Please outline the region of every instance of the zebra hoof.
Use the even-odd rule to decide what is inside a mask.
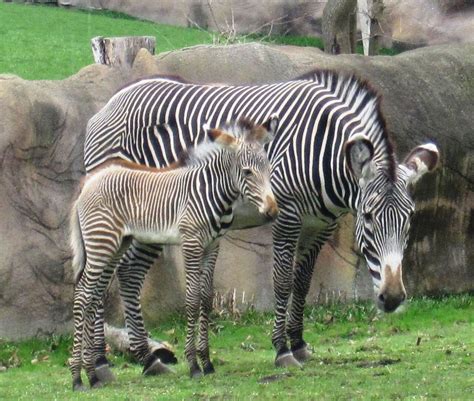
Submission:
[[[103,381],[98,380],[94,382],[95,383],[91,385],[92,390],[93,389],[98,389],[104,387],[105,383],[101,382]]]
[[[147,367],[143,370],[143,375],[148,376],[154,376],[163,374],[168,373],[174,373],[172,369],[169,368],[169,367],[162,363],[160,359],[155,359],[151,365]]]
[[[76,392],[84,392],[88,391],[88,388],[82,383],[75,383],[77,384],[73,384],[73,391]]]
[[[306,362],[312,358],[312,354],[309,350],[306,344],[304,346],[296,350],[293,350],[292,353],[294,357],[298,362],[302,363]]]
[[[107,383],[112,382],[116,380],[115,376],[109,367],[108,363],[107,365],[102,365],[95,368],[95,372],[97,377],[99,381],[103,383]]]
[[[190,372],[190,375],[191,379],[199,379],[199,378],[203,377],[203,373],[199,370],[194,370]]]
[[[151,354],[160,359],[162,363],[167,364],[177,364],[178,361],[176,357],[173,352],[165,348],[157,348],[159,349],[154,349],[151,353]]]
[[[282,368],[291,367],[295,367],[302,368],[302,366],[298,361],[293,355],[291,351],[278,355],[275,361],[275,366],[278,367],[284,367]]]
[[[95,366],[98,367],[104,365],[108,365],[109,367],[113,367],[115,366],[113,362],[109,361],[105,356],[100,356],[96,361]]]
[[[203,371],[204,375],[207,375],[215,373],[215,370],[212,364],[213,363],[209,363],[209,364],[203,367]]]

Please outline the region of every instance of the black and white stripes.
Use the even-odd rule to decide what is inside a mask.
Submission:
[[[71,214],[71,242],[74,255],[74,266],[77,285],[74,296],[74,336],[72,372],[74,390],[83,389],[80,372],[83,361],[91,386],[95,387],[101,384],[101,375],[96,373],[95,362],[104,356],[94,345],[94,338],[103,345],[103,337],[96,324],[97,312],[101,310],[104,293],[118,262],[133,239],[144,244],[181,244],[186,267],[186,294],[187,334],[185,350],[192,377],[202,373],[197,359],[199,355],[205,374],[214,370],[209,357],[207,329],[209,312],[212,304],[212,278],[218,250],[219,239],[232,220],[232,208],[240,195],[247,199],[263,214],[273,220],[279,211],[270,186],[270,165],[263,147],[271,135],[266,127],[276,127],[277,120],[273,117],[265,126],[255,126],[249,121],[241,120],[227,128],[231,135],[217,129],[207,129],[206,136],[214,141],[202,143],[189,155],[179,161],[186,166],[173,169],[155,169],[117,160],[99,169],[87,177]],[[130,285],[141,288],[142,269],[128,264],[119,273],[119,281],[128,280]],[[121,291],[125,304],[138,302],[134,292]],[[200,324],[197,348],[194,333],[199,319]],[[137,276],[126,274],[138,269]],[[134,328],[133,321],[128,323],[130,328]]]
[[[287,82],[254,86],[198,85],[165,77],[151,78],[132,84],[117,93],[101,111],[89,121],[85,147],[85,164],[88,172],[114,156],[151,166],[164,166],[175,161],[181,150],[196,146],[204,135],[203,124],[215,126],[244,116],[260,124],[272,115],[278,115],[280,122],[273,141],[267,147],[272,173],[272,187],[281,213],[273,225],[274,253],[275,323],[272,340],[277,352],[277,365],[297,364],[308,357],[303,335],[303,309],[315,261],[323,244],[336,228],[338,217],[348,212],[357,213],[356,238],[368,262],[381,309],[389,311],[395,309],[405,297],[401,273],[402,252],[407,236],[409,215],[414,208],[406,186],[437,165],[438,154],[436,146],[429,144],[415,148],[403,165],[397,163],[381,110],[380,98],[370,86],[354,77],[318,70]],[[144,361],[151,358],[138,334],[129,332],[135,344],[142,344],[135,352]],[[314,238],[301,240],[300,235],[309,226],[313,227]],[[126,253],[130,261],[141,247],[136,242]]]

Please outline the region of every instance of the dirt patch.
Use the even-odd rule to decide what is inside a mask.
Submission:
[[[386,359],[382,359],[378,361],[362,361],[356,364],[357,367],[362,368],[370,368],[390,365],[398,363],[402,360],[400,359],[392,359],[388,358]]]
[[[276,374],[268,376],[266,376],[262,378],[258,381],[261,384],[266,384],[277,381],[285,379],[289,377],[294,376],[290,373],[282,373],[280,374]]]
[[[363,360],[356,358],[350,359],[352,358],[331,359],[333,358],[323,358],[319,361],[327,365],[342,365],[355,364],[356,367],[363,368],[368,368],[384,366],[400,363],[401,359],[396,359],[386,358],[378,360]]]

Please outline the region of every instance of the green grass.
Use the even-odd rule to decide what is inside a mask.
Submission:
[[[125,36],[144,35],[156,37],[157,53],[200,44],[211,44],[215,38],[218,43],[226,43],[226,38],[217,34],[198,29],[172,26],[139,20],[124,14],[108,11],[88,11],[37,5],[6,3],[0,2],[0,73],[12,73],[27,79],[62,79],[74,74],[83,67],[94,62],[89,41],[96,36]],[[324,48],[321,38],[296,36],[274,36],[248,35],[235,38],[238,42],[261,41],[271,43]],[[391,50],[381,49],[380,54],[394,54]]]
[[[311,37],[291,35],[281,36],[275,35],[271,36],[259,35],[249,35],[248,38],[252,40],[263,41],[269,43],[285,45],[290,45],[304,47],[316,47],[322,50],[324,46],[322,39],[318,37]]]
[[[161,52],[193,45],[213,42],[209,33],[194,29],[161,25],[139,20],[120,14],[108,12],[90,12],[45,6],[5,3],[0,3],[0,73],[14,73],[26,79],[62,79],[75,73],[81,68],[94,62],[90,45],[90,39],[96,36],[123,36],[144,35],[156,37],[157,52]]]
[[[370,303],[339,304],[309,308],[306,312],[305,337],[314,347],[314,357],[302,370],[273,368],[274,355],[270,341],[272,314],[246,313],[240,319],[222,318],[214,319],[211,341],[211,350],[217,373],[198,380],[191,380],[183,357],[184,325],[182,317],[176,317],[152,331],[154,337],[164,339],[175,345],[179,362],[175,369],[177,374],[158,377],[144,377],[140,375],[141,368],[118,355],[111,355],[118,380],[105,388],[82,394],[72,393],[70,375],[65,365],[70,344],[69,337],[54,337],[47,340],[33,340],[16,344],[0,343],[0,362],[13,366],[0,375],[0,400],[76,400],[81,399],[112,400],[275,400],[471,400],[474,389],[473,329],[474,325],[474,296],[463,295],[437,299],[414,299],[403,313],[379,316]]]

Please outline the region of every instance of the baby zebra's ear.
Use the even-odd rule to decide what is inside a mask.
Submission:
[[[229,149],[236,150],[238,146],[238,142],[237,142],[236,138],[219,129],[209,128],[207,124],[203,127],[207,134],[207,135],[211,141],[221,146]]]
[[[278,128],[279,124],[279,118],[277,114],[272,114],[268,120],[261,125],[273,136],[276,132]]]

